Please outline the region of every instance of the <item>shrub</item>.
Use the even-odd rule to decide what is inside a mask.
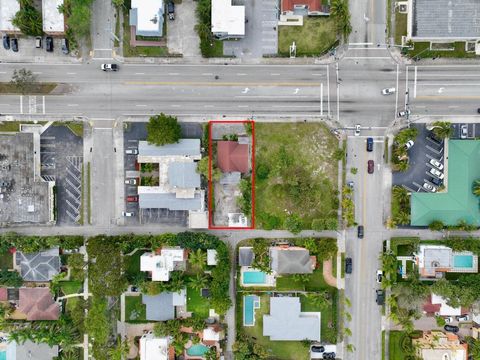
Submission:
[[[445,226],[443,222],[439,220],[435,220],[431,222],[428,227],[429,227],[430,230],[435,231],[439,231],[443,230],[444,226]]]
[[[20,10],[17,12],[12,20],[12,24],[18,27],[23,34],[31,36],[41,36],[43,33],[42,16],[40,12],[33,6],[33,0],[19,0],[20,6]]]
[[[268,178],[270,171],[270,169],[264,164],[260,164],[258,165],[257,165],[255,174],[258,180],[264,180]]]
[[[167,144],[177,143],[181,136],[181,126],[179,125],[176,117],[166,115],[162,113],[158,115],[150,117],[149,122],[147,125],[147,141],[152,144],[158,145],[159,146]]]
[[[284,227],[293,234],[297,234],[301,232],[302,229],[302,225],[301,220],[299,216],[295,214],[291,214],[286,218],[284,223]]]

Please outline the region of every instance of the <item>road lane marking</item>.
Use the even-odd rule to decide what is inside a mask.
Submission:
[[[454,96],[444,95],[446,96],[440,95],[423,95],[416,98],[421,99],[430,99],[434,100],[436,99],[440,100],[451,99],[480,99],[480,96]]]
[[[414,69],[414,98],[416,98],[417,90],[417,66],[415,66]]]
[[[33,74],[37,75],[42,74],[42,72],[33,72]]]
[[[0,74],[6,74],[6,72],[0,72]]]
[[[320,90],[320,115],[323,116],[323,83],[321,83]]]
[[[45,96],[43,96],[42,99],[43,110],[43,114],[47,113],[46,112],[45,105]]]
[[[212,108],[215,106],[213,105],[204,105],[204,108]]]
[[[138,72],[134,74],[136,75],[144,75],[146,74],[142,72],[138,73]]]
[[[349,59],[353,60],[358,59],[391,59],[391,57],[376,57],[360,56],[355,56],[351,57],[344,57],[344,59]]]
[[[145,107],[148,105],[142,104],[136,104],[136,107]]]
[[[145,85],[149,86],[153,85],[166,86],[198,86],[202,87],[223,86],[232,86],[239,87],[252,86],[256,86],[273,87],[280,86],[305,87],[317,87],[319,83],[309,82],[296,83],[282,82],[264,82],[266,83],[258,82],[193,82],[186,82],[178,81],[173,82],[165,81],[128,81],[123,83],[125,85]]]
[[[250,106],[246,105],[238,105],[239,108],[247,108]]]
[[[214,74],[212,73],[203,73],[200,75],[205,76],[211,76]]]
[[[168,75],[176,76],[181,74],[178,73],[168,73]]]
[[[396,68],[396,87],[397,91],[396,92],[395,105],[395,109],[394,118],[396,118],[398,113],[398,108],[399,90],[399,66],[397,63]]]
[[[275,99],[282,98],[291,99],[296,98],[294,99],[303,98],[316,98],[319,96],[315,95],[300,95],[296,96],[290,95],[280,95],[276,96],[266,95],[241,95],[243,96],[237,95],[239,96],[235,96],[235,98],[256,98]]]
[[[418,85],[423,86],[461,86],[480,86],[480,83],[456,83],[452,84],[450,83],[446,84],[440,83],[429,83],[423,84],[423,83]]]
[[[274,76],[280,76],[280,73],[272,73],[269,75]]]
[[[23,97],[24,96],[20,95],[20,113],[23,114]]]
[[[76,75],[76,73],[72,72],[67,72],[67,75]]]
[[[176,104],[172,104],[171,107],[175,107],[176,108],[180,107],[180,105]]]
[[[322,76],[325,74],[317,73],[312,73],[312,76]]]
[[[78,104],[67,104],[68,107],[74,107],[78,106]]]
[[[240,76],[245,76],[248,74],[244,73],[238,73],[235,75]]]

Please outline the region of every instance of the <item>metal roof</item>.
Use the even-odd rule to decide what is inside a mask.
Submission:
[[[305,249],[301,249],[279,248],[273,247],[270,248],[271,266],[272,270],[280,274],[299,274],[312,273],[313,271],[309,251]]]
[[[168,144],[161,146],[150,144],[146,141],[139,141],[139,145],[138,149],[139,153],[139,156],[170,156],[174,155],[183,156],[191,156],[200,155],[200,139],[180,139],[178,143]]]
[[[249,266],[252,264],[254,256],[253,249],[252,247],[240,247],[239,250],[239,266]]]
[[[180,188],[200,188],[200,175],[197,171],[197,162],[174,162],[169,164],[168,171],[168,181],[170,186],[174,186]]]
[[[480,1],[476,0],[413,0],[413,14],[412,37],[429,38],[480,38]]]
[[[164,292],[157,295],[152,296],[148,295],[142,295],[142,303],[146,305],[146,319],[150,321],[163,321],[170,320],[175,318],[175,311],[173,303],[173,294],[169,292]]]
[[[60,272],[60,263],[59,248],[53,248],[42,252],[30,253],[24,253],[20,251],[17,251],[16,256],[16,265],[20,267],[22,278],[26,281],[34,281],[47,282]]]
[[[130,25],[136,27],[136,34],[143,36],[163,36],[164,12],[164,5],[163,0],[132,0],[130,14]]]
[[[174,210],[198,210],[202,208],[203,202],[204,200],[200,193],[194,193],[194,198],[176,198],[176,195],[173,193],[139,193],[139,207],[142,209],[150,208],[154,208]]]

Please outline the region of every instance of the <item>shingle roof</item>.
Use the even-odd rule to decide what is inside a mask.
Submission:
[[[25,281],[46,282],[50,281],[53,277],[59,273],[60,269],[60,262],[59,249],[57,248],[56,248],[34,253],[24,253],[20,251],[16,251],[16,265],[20,267],[22,277]]]
[[[168,144],[162,146],[158,146],[150,144],[146,141],[139,141],[139,146],[138,148],[139,156],[170,156],[168,155],[191,156],[200,155],[200,139],[180,139],[178,143]]]
[[[197,162],[174,162],[169,164],[168,171],[168,181],[170,185],[180,188],[200,188],[200,175],[197,171]]]
[[[320,341],[320,312],[311,313],[301,312],[301,307],[300,298],[296,297],[270,297],[270,315],[263,315],[263,336],[269,336],[272,341],[280,340],[281,341],[301,341],[307,339],[313,341]]]
[[[141,209],[146,208],[153,208],[175,210],[198,210],[202,208],[202,203],[204,200],[201,195],[201,193],[195,193],[194,198],[177,198],[175,193],[139,193],[139,206]]]
[[[480,157],[480,141],[476,140],[448,140],[448,185],[446,193],[412,193],[411,198],[411,224],[414,226],[428,226],[433,220],[440,220],[446,225],[456,225],[459,221],[464,220],[471,224],[479,226],[480,222],[479,200],[472,193],[472,187],[473,181],[480,178],[480,164],[478,160]]]
[[[285,248],[274,247],[270,248],[271,266],[272,270],[279,274],[304,274],[313,272],[309,251],[305,249],[301,248]]]
[[[480,38],[480,1],[476,0],[413,0],[413,17],[412,36],[424,38]]]
[[[250,266],[252,263],[254,258],[254,254],[252,248],[253,247],[240,247],[238,256],[239,258],[239,266]]]
[[[248,159],[249,153],[249,148],[248,144],[240,144],[234,141],[217,141],[217,156],[218,166],[222,172],[237,172],[244,173],[248,172],[249,168],[249,163]]]
[[[152,321],[163,321],[170,320],[175,318],[175,306],[180,306],[184,305],[184,301],[182,301],[185,297],[185,292],[183,289],[181,293],[163,292],[157,295],[152,296],[148,295],[142,295],[142,301],[146,306],[146,319]]]
[[[18,311],[26,315],[28,321],[41,320],[58,320],[60,311],[59,306],[53,299],[49,288],[42,287],[44,288],[19,288],[19,304],[17,308]]]

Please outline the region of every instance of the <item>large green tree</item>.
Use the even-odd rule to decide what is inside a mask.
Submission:
[[[23,282],[22,276],[16,271],[10,271],[7,269],[1,269],[0,272],[0,285],[11,287],[18,287],[22,286]]]
[[[42,14],[34,6],[32,0],[19,0],[20,5],[20,9],[15,15],[12,20],[12,24],[19,28],[22,33],[29,36],[41,36],[43,33]]]
[[[19,91],[24,95],[32,92],[35,90],[37,77],[31,71],[24,68],[18,70],[14,70],[10,83],[15,86],[15,88]]]
[[[441,121],[437,121],[432,124],[433,129],[432,130],[434,134],[437,138],[443,139],[448,138],[453,134],[453,129],[450,122]]]
[[[331,10],[330,8],[331,15],[335,20],[336,25],[339,32],[343,35],[344,41],[347,41],[348,37],[352,30],[350,22],[351,17],[348,6],[348,0],[332,0],[331,5]]]
[[[181,136],[181,127],[178,122],[176,117],[171,116],[161,113],[160,115],[152,116],[149,121],[147,125],[147,141],[152,144],[158,145],[159,146],[167,144],[177,143]]]

